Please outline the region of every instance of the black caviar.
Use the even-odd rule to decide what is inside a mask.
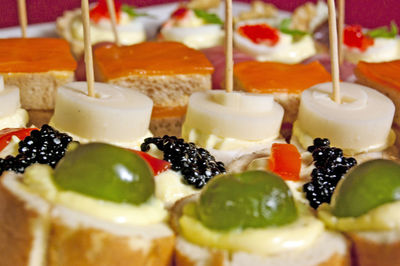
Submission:
[[[186,143],[183,139],[166,135],[162,137],[146,138],[141,145],[141,150],[145,152],[150,149],[150,144],[154,144],[159,150],[163,151],[163,159],[171,163],[172,170],[181,172],[187,184],[192,185],[197,188],[201,188],[213,177],[219,174],[227,172],[222,162],[217,162],[214,157],[206,150],[202,148],[197,148],[194,143]]]
[[[327,139],[316,138],[313,143],[314,145],[308,147],[308,151],[312,153],[315,167],[311,174],[312,180],[304,185],[303,190],[312,207],[316,210],[321,203],[330,203],[333,192],[341,179],[348,170],[357,164],[357,161],[352,157],[344,157],[341,149],[333,147],[330,147],[330,141]]]
[[[60,132],[47,125],[43,125],[40,130],[34,130],[23,140],[19,142],[19,154],[16,156],[8,156],[4,159],[0,159],[0,176],[5,171],[10,170],[19,173],[23,173],[27,167],[35,163],[47,164],[54,168],[59,161],[65,154],[68,145],[73,139],[68,135]]]

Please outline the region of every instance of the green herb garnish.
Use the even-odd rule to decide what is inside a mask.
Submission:
[[[398,33],[398,28],[395,22],[393,21],[391,22],[390,31],[389,30],[386,26],[378,28],[371,30],[366,33],[369,37],[374,38],[395,38]]]
[[[194,10],[195,15],[199,18],[203,19],[205,23],[210,24],[217,24],[222,25],[223,23],[221,19],[215,14],[206,12],[206,11],[198,9],[194,9],[193,12]]]
[[[144,16],[153,17],[153,18],[155,17],[146,13],[137,13],[134,7],[124,4],[121,6],[121,10],[126,13],[132,18],[135,18],[140,16]]]
[[[290,18],[286,18],[282,20],[279,26],[279,30],[283,33],[288,34],[293,36],[294,40],[298,40],[308,34],[308,33],[303,31],[294,29],[290,29],[291,21],[291,19]]]

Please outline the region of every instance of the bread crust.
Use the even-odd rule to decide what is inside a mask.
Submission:
[[[64,224],[62,220],[58,219],[53,219],[51,226],[51,230],[49,238],[48,261],[48,266],[105,266],[114,265],[112,266],[144,265],[148,266],[169,265],[172,259],[174,240],[174,235],[148,240],[150,247],[143,250],[137,247],[132,248],[131,244],[135,239],[119,236],[112,235],[101,230],[90,228],[72,228]],[[137,238],[138,243],[144,239]]]
[[[91,216],[71,210],[61,206],[49,203],[43,199],[22,189],[15,189],[19,183],[17,175],[12,173],[1,176],[0,184],[0,266],[32,266],[36,265],[57,266],[100,266],[119,265],[156,266],[171,265],[175,239],[173,232],[164,225],[160,225],[163,230],[154,232],[151,237],[139,231],[148,226],[137,228],[128,225],[124,226],[101,220]],[[32,205],[32,199],[39,200],[40,204]],[[38,226],[42,233],[42,237],[38,240]],[[157,225],[148,230],[156,230],[161,227]],[[37,205],[41,206],[40,211],[36,210]],[[31,252],[35,246],[37,252]],[[4,184],[7,178],[7,185]]]
[[[28,110],[29,116],[29,121],[28,126],[35,126],[40,128],[41,127],[45,124],[48,124],[54,112],[53,110]]]
[[[3,77],[6,85],[16,85],[20,90],[21,107],[28,110],[53,110],[55,103],[56,89],[61,86],[74,80],[74,71],[47,71],[49,72],[37,73],[0,73]]]
[[[175,136],[177,137],[181,137],[181,135],[182,125],[184,120],[184,116],[180,116],[178,117],[172,117],[156,118],[152,118],[150,124],[149,128],[152,133],[155,137],[161,137],[165,135]]]
[[[33,235],[30,226],[31,220],[38,218],[38,213],[32,209],[28,209],[24,201],[19,199],[6,188],[4,186],[3,182],[0,182],[0,259],[0,265],[3,266],[28,265],[30,253],[30,251],[33,245]]]
[[[394,242],[384,242],[380,243],[369,240],[356,233],[349,233],[348,236],[352,242],[352,256],[355,261],[355,265],[362,266],[389,266],[400,265],[400,241]]]
[[[211,90],[211,74],[187,74],[165,75],[134,75],[108,80],[97,70],[95,61],[95,73],[97,81],[106,82],[123,87],[137,90],[150,97],[153,101],[155,106],[166,107],[171,107],[186,106],[188,103],[189,97],[193,92]]]

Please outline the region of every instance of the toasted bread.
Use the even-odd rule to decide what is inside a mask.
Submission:
[[[17,265],[21,266],[52,265],[102,266],[111,265],[170,265],[172,257],[175,236],[166,224],[161,223],[147,226],[134,226],[117,224],[104,220],[49,202],[25,189],[21,184],[21,176],[8,172],[3,175],[0,180],[0,250],[0,266]]]

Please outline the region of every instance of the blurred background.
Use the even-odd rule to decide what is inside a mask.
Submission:
[[[362,26],[371,28],[390,24],[390,20],[395,20],[400,26],[400,0],[346,0],[346,23],[351,24],[361,24]],[[26,0],[29,24],[33,24],[37,23],[55,21],[56,18],[62,14],[64,10],[76,8],[80,6],[81,0]],[[17,10],[17,0],[0,0],[0,6],[3,6],[0,10],[0,28],[8,27],[18,25]],[[290,11],[299,5],[308,1],[306,0],[268,0],[267,2],[275,4],[278,8]],[[166,0],[121,0],[121,2],[130,4],[139,7],[180,1]],[[240,2],[250,2],[250,0],[244,0]],[[98,0],[92,0],[89,2],[95,2]]]

